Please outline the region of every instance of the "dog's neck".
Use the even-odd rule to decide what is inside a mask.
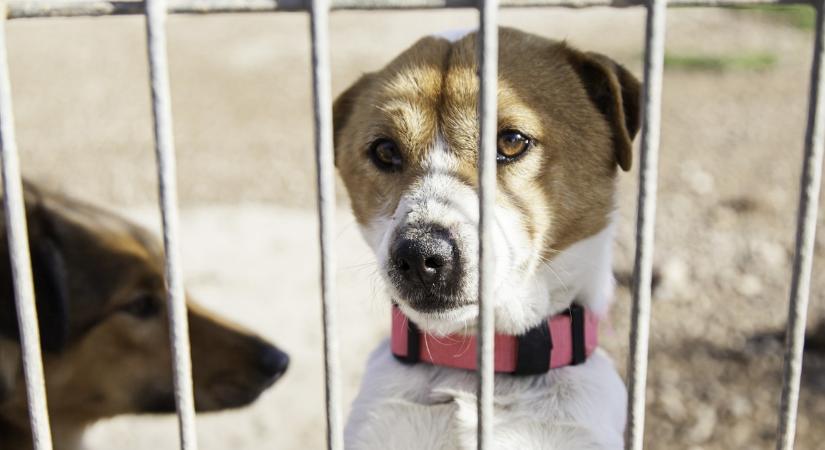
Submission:
[[[549,291],[551,307],[548,315],[556,314],[566,309],[574,300],[586,307],[600,317],[606,315],[609,306],[612,301],[615,282],[612,270],[612,262],[615,221],[611,219],[610,223],[599,232],[568,247],[543,266],[537,278]]]
[[[513,302],[500,303],[495,310],[496,329],[498,333],[518,335],[531,328],[550,317],[564,312],[575,302],[583,306],[599,318],[604,318],[612,301],[615,281],[612,270],[612,253],[614,226],[612,221],[603,230],[564,249],[539,267],[536,272],[533,283],[535,287],[532,297],[517,303]]]
[[[22,382],[22,371],[19,344],[10,340],[0,338],[0,450],[29,450],[33,447],[32,436],[26,404],[25,388]],[[51,417],[51,428],[55,448],[59,450],[73,450],[81,448],[82,436],[90,422],[79,422],[65,423],[61,421],[55,421],[55,417]]]

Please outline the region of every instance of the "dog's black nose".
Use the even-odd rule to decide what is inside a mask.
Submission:
[[[411,232],[399,239],[393,249],[391,257],[394,268],[407,285],[429,288],[440,284],[444,284],[450,280],[454,271],[454,263],[456,250],[454,241],[446,230],[440,229],[434,229],[425,231]]]
[[[260,351],[258,368],[265,377],[270,378],[274,381],[276,380],[285,373],[289,365],[289,357],[286,353],[271,345],[263,345]]]

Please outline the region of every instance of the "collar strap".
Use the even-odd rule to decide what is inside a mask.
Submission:
[[[518,375],[532,375],[546,373],[551,369],[583,363],[598,345],[598,319],[594,314],[577,304],[572,304],[568,310],[550,317],[537,326],[518,336],[496,334],[494,340],[494,364],[496,372]],[[454,335],[436,336],[421,332],[417,325],[407,318],[397,306],[393,304],[391,349],[396,359],[408,364],[423,362],[439,366],[475,370],[477,366],[476,350],[478,341],[475,336]]]

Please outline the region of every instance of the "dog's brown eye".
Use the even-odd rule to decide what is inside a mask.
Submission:
[[[160,312],[160,299],[151,294],[141,294],[136,297],[124,307],[124,311],[138,318],[145,319],[155,316]]]
[[[510,162],[516,159],[525,153],[531,145],[531,139],[520,132],[513,130],[505,130],[499,134],[497,142],[497,162]]]
[[[369,152],[369,156],[375,166],[383,171],[390,172],[395,172],[401,170],[402,160],[399,148],[392,140],[383,138],[376,141],[371,145]]]

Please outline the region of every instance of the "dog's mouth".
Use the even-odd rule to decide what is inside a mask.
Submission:
[[[443,320],[453,316],[456,311],[476,306],[475,294],[465,292],[461,289],[461,285],[455,286],[449,286],[437,284],[411,283],[404,281],[392,268],[387,271],[388,282],[390,286],[390,296],[393,303],[398,304],[405,310],[413,312],[420,317],[429,320]]]
[[[418,309],[405,303],[397,303],[403,314],[422,329],[437,335],[447,335],[455,333],[473,333],[477,319],[478,309],[476,303],[454,306],[433,311]]]
[[[437,314],[447,312],[458,307],[457,305],[449,306],[454,302],[446,296],[428,296],[417,296],[407,300],[410,307],[421,313]]]
[[[235,376],[222,376],[214,378],[205,387],[195,386],[195,408],[197,412],[209,412],[237,408],[249,405],[256,400],[264,391],[270,387],[280,378],[281,374],[269,378],[257,377],[253,380]],[[176,412],[176,404],[173,391],[169,389],[148,388],[142,391],[137,398],[138,412],[148,414],[167,414]]]
[[[461,294],[455,290],[440,286],[411,286],[407,283],[399,282],[399,276],[391,269],[388,273],[389,280],[393,288],[393,301],[397,303],[402,303],[415,310],[421,313],[434,314],[444,313],[459,308],[467,303]]]
[[[196,409],[200,412],[204,412],[243,407],[250,404],[255,401],[268,386],[262,385],[252,388],[245,383],[229,381],[225,382],[215,383],[196,399]]]

